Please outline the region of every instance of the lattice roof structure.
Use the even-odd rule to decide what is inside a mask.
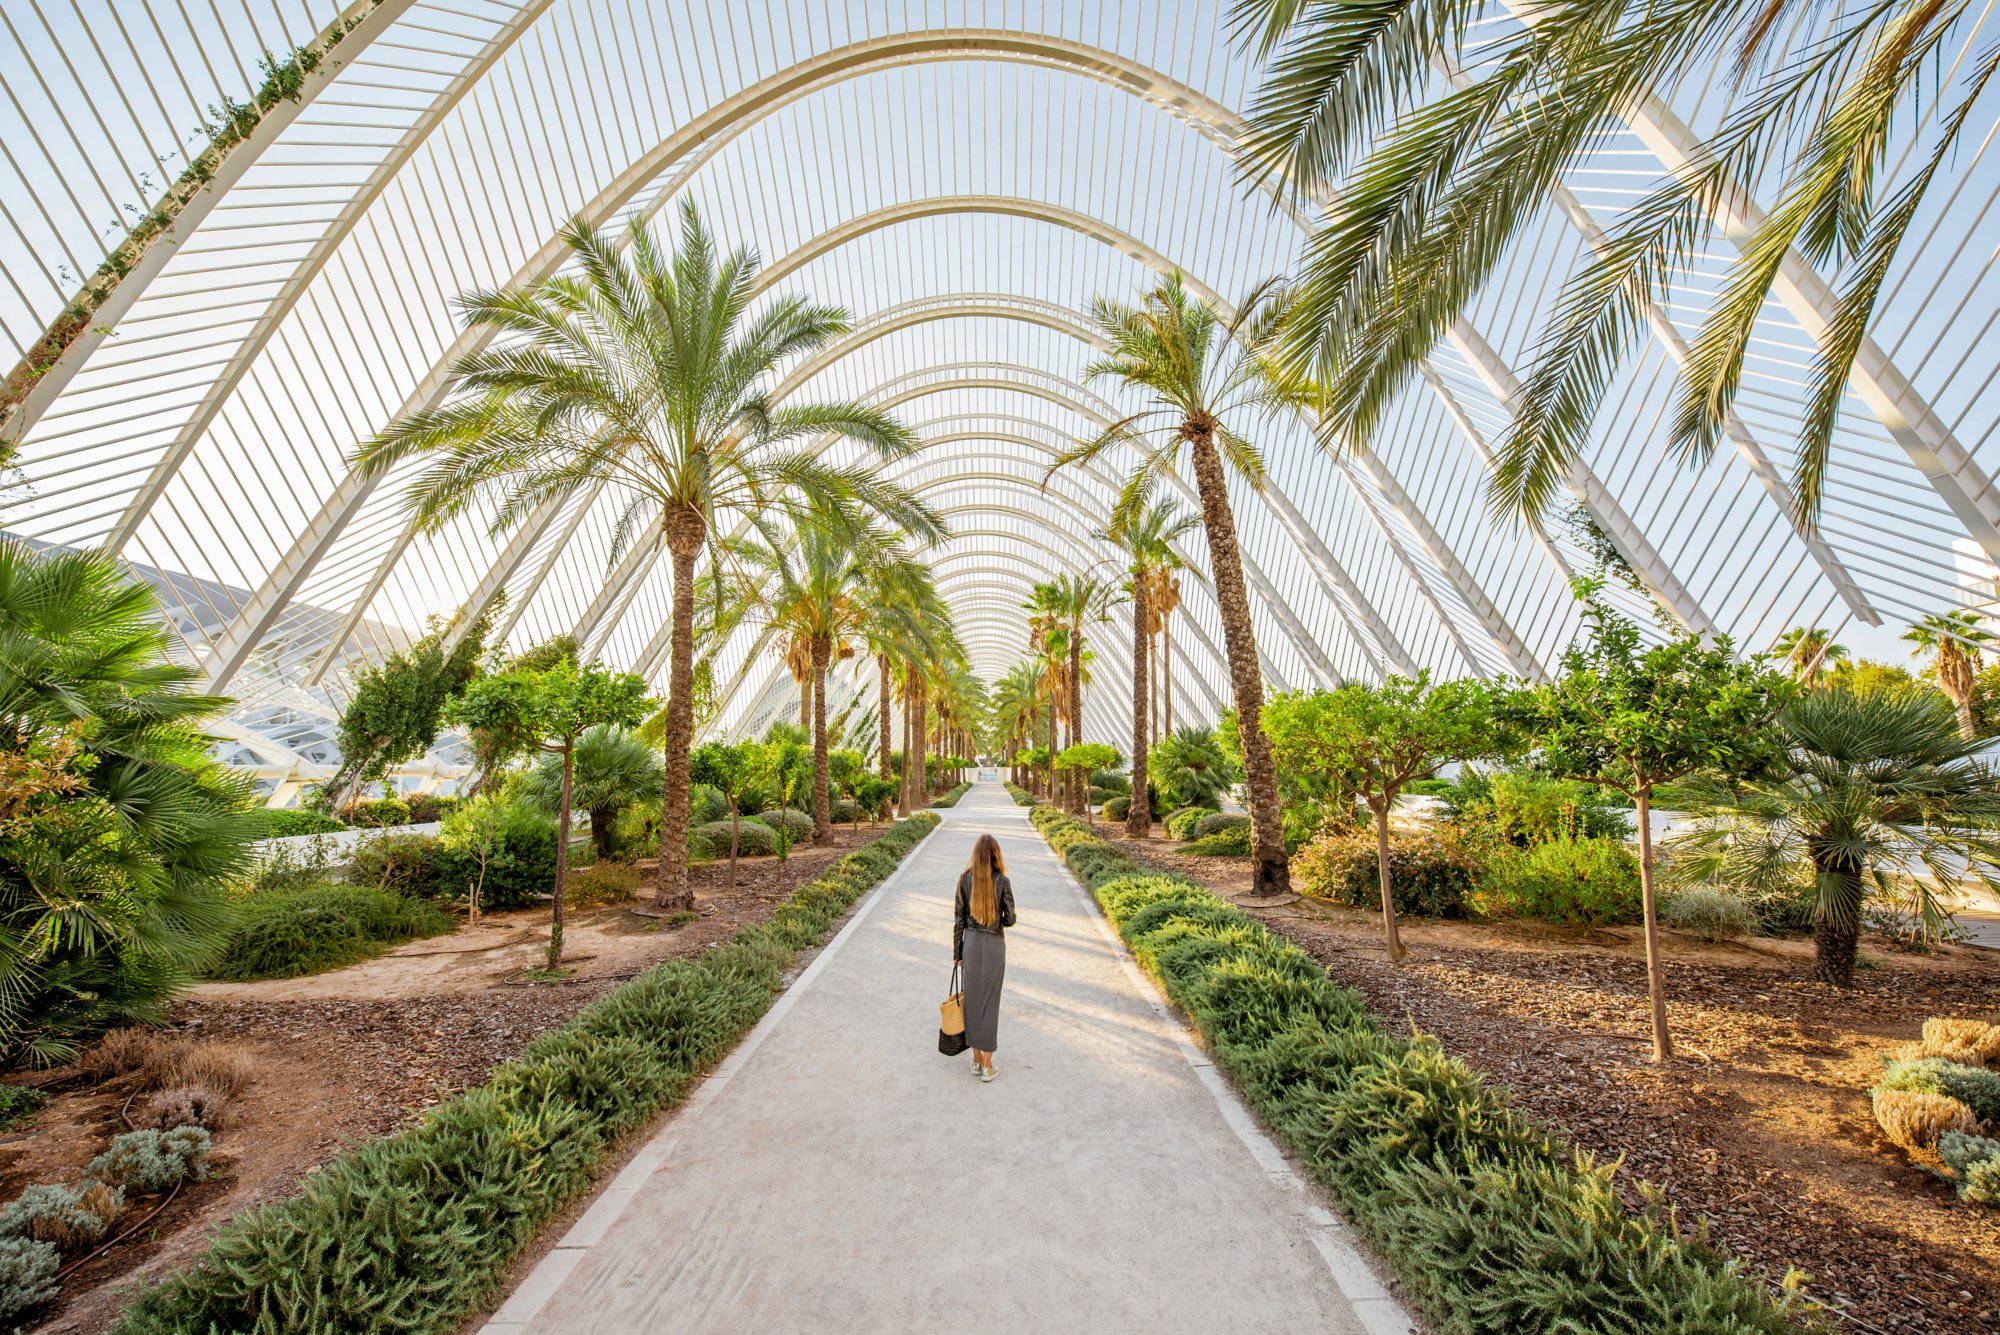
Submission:
[[[1232,156],[1258,64],[1229,41],[1225,6],[1211,2],[719,4],[682,0],[9,0],[0,10],[0,328],[13,375],[0,434],[19,446],[0,526],[39,542],[109,548],[152,577],[169,604],[179,652],[240,701],[246,728],[282,718],[295,752],[300,718],[337,709],[348,674],[440,614],[507,590],[503,632],[516,645],[571,631],[590,652],[663,681],[670,566],[652,546],[606,560],[622,499],[611,488],[539,513],[497,539],[473,519],[436,538],[413,534],[395,478],[373,486],[347,471],[350,452],[400,411],[434,401],[466,336],[452,317],[455,295],[553,272],[565,217],[617,226],[695,199],[718,236],[761,253],[767,286],[846,304],[856,331],[785,377],[787,392],[868,399],[903,414],[927,447],[889,470],[941,510],[955,533],[932,557],[977,671],[991,679],[1023,653],[1022,599],[1035,579],[1109,566],[1099,530],[1123,471],[1118,459],[1045,477],[1053,454],[1134,406],[1117,388],[1080,382],[1096,338],[1084,312],[1093,295],[1131,297],[1171,270],[1225,304],[1294,267],[1314,211],[1249,185]],[[1580,521],[1529,528],[1491,516],[1483,486],[1527,353],[1560,283],[1613,219],[1719,121],[1729,81],[1704,68],[1635,107],[1555,196],[1363,451],[1336,458],[1297,417],[1245,424],[1267,455],[1269,485],[1235,494],[1264,668],[1280,689],[1399,673],[1544,675],[1577,628],[1567,581],[1607,542],[1636,575],[1628,605],[1759,649],[1796,624],[1894,629],[1989,585],[2000,557],[1995,317],[1990,210],[2000,183],[1986,115],[1903,255],[1851,385],[1821,527],[1792,520],[1784,480],[1802,409],[1806,353],[1830,312],[1830,274],[1790,269],[1765,311],[1725,450],[1691,470],[1663,450],[1672,379],[1751,220],[1731,217],[1624,364],[1570,486]],[[1172,680],[1183,717],[1210,717],[1228,696],[1217,608],[1200,577],[1190,580]],[[717,660],[723,729],[747,729],[784,708],[786,669],[746,631]],[[1093,735],[1120,736],[1127,642],[1104,634],[1087,723]]]

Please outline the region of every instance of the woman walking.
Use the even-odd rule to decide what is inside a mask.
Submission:
[[[998,1012],[1006,961],[1004,930],[1016,924],[1014,899],[998,842],[989,834],[978,837],[970,861],[957,886],[954,929],[954,963],[961,966],[966,1040],[972,1051],[972,1070],[985,1083],[996,1076],[992,1058],[997,1045]]]

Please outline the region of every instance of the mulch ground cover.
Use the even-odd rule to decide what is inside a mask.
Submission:
[[[1796,1268],[1837,1329],[1934,1335],[2000,1331],[2000,1213],[1959,1203],[1947,1185],[1910,1163],[1876,1131],[1866,1092],[1887,1053],[1916,1036],[1924,1018],[1941,1014],[2000,1020],[2000,952],[1949,946],[1926,956],[1897,953],[1871,936],[1854,989],[1837,989],[1809,979],[1809,952],[1792,942],[1711,947],[1695,938],[1671,938],[1667,976],[1677,1060],[1663,1068],[1651,1063],[1645,967],[1634,929],[1568,931],[1527,925],[1405,922],[1406,960],[1398,967],[1385,958],[1375,915],[1304,900],[1257,916],[1307,949],[1392,1029],[1430,1033],[1600,1160],[1619,1159],[1624,1180],[1656,1183],[1689,1225],[1705,1219],[1712,1239],[1775,1284]],[[1249,885],[1243,860],[1186,858],[1163,846],[1119,841],[1132,855],[1234,894]]]

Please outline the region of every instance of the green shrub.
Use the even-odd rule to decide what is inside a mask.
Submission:
[[[73,1253],[100,1241],[124,1205],[123,1192],[115,1186],[108,1187],[87,1180],[77,1185],[36,1184],[26,1187],[17,1198],[0,1210],[0,1237],[20,1237],[53,1244],[62,1252]]]
[[[1711,943],[1754,935],[1760,926],[1757,913],[1743,898],[1717,889],[1697,886],[1678,891],[1661,905],[1660,916],[1668,925],[1703,936]]]
[[[782,810],[772,809],[760,812],[756,819],[774,832],[782,820],[790,842],[794,845],[810,841],[813,834],[813,819],[809,814],[787,808]],[[726,857],[727,847],[725,842],[723,852]]]
[[[932,808],[953,808],[969,789],[969,784],[961,783],[944,794],[933,799],[930,804]]]
[[[1132,799],[1128,793],[1111,797],[1102,804],[1101,813],[1105,819],[1115,822],[1123,822],[1130,813]]]
[[[836,824],[857,824],[866,815],[860,803],[852,798],[843,797],[830,802],[830,820]]]
[[[497,910],[524,907],[545,901],[553,892],[557,844],[557,822],[524,801],[482,795],[449,814],[438,836],[432,894],[459,903],[468,902],[472,888],[478,884],[481,909]],[[491,835],[482,877],[479,847],[484,831]]]
[[[50,1095],[39,1089],[13,1084],[0,1084],[0,1131],[18,1131],[31,1123],[37,1113],[50,1102]]]
[[[1017,805],[1032,808],[1038,800],[1035,796],[1026,789],[1017,784],[1010,782],[1005,785],[1006,790]]]
[[[1252,849],[1252,830],[1247,820],[1242,824],[1228,826],[1213,833],[1192,838],[1176,851],[1195,856],[1215,856],[1248,857]]]
[[[1398,913],[1426,917],[1455,918],[1464,916],[1486,869],[1483,855],[1474,844],[1450,827],[1439,826],[1412,833],[1392,831],[1388,842],[1392,900]],[[1292,885],[1299,893],[1358,908],[1379,910],[1380,896],[1377,841],[1373,831],[1356,830],[1323,835],[1298,853],[1292,862]]]
[[[412,809],[409,803],[392,796],[358,803],[348,811],[351,822],[357,828],[385,828],[412,824]]]
[[[1480,913],[1492,917],[1519,917],[1566,926],[1588,926],[1639,921],[1643,911],[1637,858],[1631,849],[1616,839],[1560,839],[1523,849],[1504,849],[1494,858],[1474,903]]]
[[[717,788],[707,784],[697,784],[692,787],[690,795],[689,820],[691,826],[729,819],[730,809],[726,798]],[[656,819],[659,813],[656,809],[651,813]]]
[[[1964,1132],[1955,1131],[1944,1134],[1939,1143],[1939,1155],[1961,1199],[1971,1203],[2000,1207],[2000,1141]]]
[[[117,1136],[108,1150],[91,1160],[86,1171],[90,1178],[141,1196],[165,1192],[185,1179],[205,1180],[211,1145],[209,1133],[200,1127],[185,1126],[166,1131],[140,1130]]]
[[[341,831],[348,828],[343,821],[320,812],[302,809],[273,809],[259,812],[265,826],[264,838],[273,838]]]
[[[642,879],[639,870],[630,863],[611,860],[603,860],[570,874],[567,884],[567,904],[575,908],[592,908],[625,901],[637,894]]]
[[[730,853],[731,839],[731,822],[724,820],[697,827],[690,831],[689,850],[694,856],[712,859],[727,859]],[[737,825],[737,848],[740,857],[772,856],[777,852],[777,836],[774,830],[757,819],[743,818]]]
[[[769,1007],[797,950],[820,941],[843,912],[937,824],[927,812],[900,824],[793,893],[766,922],[692,958],[667,961],[598,1000],[560,1028],[537,1039],[485,1085],[431,1109],[412,1127],[339,1155],[289,1197],[242,1212],[216,1233],[202,1259],[139,1295],[111,1329],[118,1335],[164,1335],[205,1330],[451,1332],[493,1296],[501,1276],[542,1227],[590,1186],[619,1135],[634,1130],[679,1098]]]
[[[1121,769],[1100,770],[1091,776],[1091,784],[1094,790],[1103,790],[1107,797],[1121,795],[1129,796],[1131,791],[1131,781],[1129,773]]]
[[[1921,1058],[1914,1060],[1892,1060],[1887,1063],[1880,1088],[1937,1094],[1955,1099],[1964,1104],[1983,1122],[2000,1130],[2000,1073],[1939,1058]]]
[[[1185,840],[1192,837],[1193,828],[1204,818],[1218,814],[1215,808],[1197,807],[1183,807],[1169,814],[1165,819],[1165,829],[1170,838],[1177,840]]]
[[[61,1266],[60,1256],[54,1245],[17,1237],[0,1237],[0,1321],[9,1321],[56,1296],[59,1287],[55,1277]]]
[[[1218,812],[1203,817],[1194,823],[1187,838],[1202,839],[1221,832],[1234,829],[1248,829],[1251,824],[1249,816],[1243,814]]]
[[[329,883],[274,892],[258,891],[246,896],[242,920],[212,973],[215,978],[237,981],[304,976],[354,963],[404,941],[452,932],[453,919],[425,900],[373,888]]]
[[[1553,840],[1609,838],[1621,839],[1632,831],[1631,822],[1617,801],[1589,784],[1552,778],[1520,770],[1486,774],[1468,769],[1457,782],[1441,793],[1448,817],[1469,829],[1489,832],[1500,840],[1525,847]]]
[[[1427,1038],[1404,1041],[1383,1033],[1364,1012],[1358,995],[1335,984],[1309,955],[1190,880],[1145,871],[1053,808],[1038,807],[1033,822],[1065,857],[1171,1000],[1190,1015],[1216,1059],[1316,1178],[1337,1192],[1348,1215],[1381,1251],[1440,1330],[1459,1335],[1511,1335],[1531,1331],[1773,1335],[1789,1330],[1795,1299],[1772,1293],[1681,1231],[1651,1188],[1639,1183],[1640,1209],[1625,1211],[1612,1171],[1575,1157],[1511,1105],[1509,1097]]]
[[[461,805],[461,799],[456,796],[425,793],[410,795],[406,800],[410,808],[412,824],[423,824],[441,822]]]
[[[402,834],[363,839],[352,850],[345,874],[349,883],[406,896],[437,896],[440,892],[440,841],[438,835]]]
[[[1810,934],[1813,930],[1817,898],[1816,888],[1809,880],[1804,884],[1787,889],[1775,889],[1759,894],[1744,895],[1745,901],[1757,915],[1762,933],[1773,936],[1794,936]]]

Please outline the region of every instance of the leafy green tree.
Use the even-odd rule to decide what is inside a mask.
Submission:
[[[339,723],[342,766],[321,790],[330,800],[350,799],[360,785],[382,779],[388,770],[425,754],[435,742],[446,706],[479,672],[485,641],[499,602],[480,612],[465,635],[447,653],[446,644],[461,617],[430,619],[426,635],[362,672],[354,682],[353,693]]]
[[[1267,703],[1264,722],[1279,770],[1313,772],[1341,790],[1353,791],[1366,803],[1374,818],[1384,938],[1392,963],[1404,958],[1392,896],[1389,854],[1389,814],[1404,786],[1433,772],[1440,764],[1492,754],[1500,747],[1501,731],[1495,712],[1495,689],[1479,681],[1453,681],[1433,685],[1425,673],[1414,679],[1392,676],[1376,687],[1353,683],[1334,690],[1280,696]]]
[[[1120,758],[1115,748],[1104,743],[1078,743],[1064,749],[1055,759],[1055,768],[1071,777],[1072,783],[1086,794],[1083,804],[1090,824],[1094,825],[1094,811],[1087,797],[1091,773],[1117,765]]]
[[[777,809],[782,813],[790,812],[798,794],[812,781],[812,757],[803,739],[803,731],[778,722],[768,729],[765,740],[749,747],[749,777],[761,784],[771,795]],[[781,818],[776,824],[777,848],[780,861],[787,861],[791,842],[787,821]]]
[[[659,792],[662,765],[657,753],[630,730],[600,724],[589,728],[577,738],[573,753],[572,805],[590,813],[593,850],[599,860],[611,858],[616,852],[614,828],[619,813]],[[550,814],[558,813],[562,790],[562,757],[545,753],[529,776],[522,795]]]
[[[595,663],[579,666],[563,658],[542,671],[520,669],[476,680],[451,707],[452,720],[470,728],[513,731],[538,738],[537,747],[559,758],[560,768],[556,869],[547,967],[552,971],[560,966],[565,916],[570,826],[574,799],[575,762],[578,739],[594,728],[635,728],[648,714],[646,681],[634,674],[610,671]]]
[[[1262,359],[1245,351],[1242,338],[1250,316],[1266,303],[1258,292],[1228,322],[1188,291],[1178,273],[1153,288],[1136,307],[1098,297],[1092,315],[1110,350],[1086,369],[1087,380],[1112,379],[1148,397],[1150,408],[1125,418],[1063,455],[1056,466],[1093,459],[1117,445],[1136,449],[1138,462],[1113,511],[1114,524],[1146,507],[1159,480],[1185,455],[1196,483],[1235,704],[1242,722],[1245,780],[1252,824],[1253,892],[1262,895],[1289,891],[1289,875],[1275,771],[1260,722],[1264,686],[1228,481],[1231,470],[1252,490],[1261,486],[1265,471],[1258,449],[1227,419],[1266,410],[1274,400]]]
[[[1162,740],[1153,748],[1149,762],[1149,774],[1170,809],[1189,806],[1219,807],[1222,798],[1235,783],[1238,771],[1212,729],[1188,726]]]
[[[468,326],[504,336],[451,367],[451,398],[441,407],[400,418],[357,452],[356,468],[376,477],[415,457],[428,462],[407,498],[421,528],[436,532],[480,504],[495,503],[495,531],[508,529],[547,502],[563,502],[607,484],[628,498],[608,554],[615,561],[632,541],[658,542],[672,561],[672,596],[658,906],[671,911],[692,905],[687,874],[689,767],[696,716],[695,570],[705,551],[715,566],[718,516],[747,515],[772,529],[812,508],[849,507],[879,515],[924,540],[942,535],[943,527],[929,508],[864,464],[828,463],[809,442],[833,433],[886,458],[907,455],[917,442],[893,417],[857,403],[776,404],[770,384],[780,367],[810,355],[850,328],[845,311],[797,297],[758,298],[756,258],[746,249],[721,256],[691,201],[682,210],[676,243],[665,246],[639,219],[622,242],[574,220],[560,232],[573,264],[524,290],[468,293],[461,304]]]
[[[170,995],[193,981],[220,951],[236,918],[229,885],[246,874],[266,820],[252,808],[251,782],[214,762],[202,724],[231,703],[190,689],[200,674],[167,660],[167,626],[151,589],[128,578],[115,561],[95,553],[38,553],[18,541],[0,539],[0,1059],[54,1066],[73,1057],[78,1044],[114,1024],[158,1020]]]
[[[731,824],[730,885],[733,890],[737,884],[741,803],[757,781],[753,771],[753,743],[735,744],[712,742],[695,749],[691,758],[692,782],[708,785],[716,789],[729,805]]]
[[[1870,889],[1887,900],[1909,901],[1927,930],[1936,930],[1943,916],[1931,882],[1909,873],[1920,866],[1946,891],[1971,877],[1989,885],[2000,860],[2000,779],[1974,756],[1980,744],[1961,737],[1951,705],[1936,693],[1889,689],[1821,689],[1791,702],[1780,717],[1783,751],[1766,773],[1734,784],[1699,774],[1679,786],[1695,800],[1695,825],[1670,841],[1672,878],[1678,884],[1714,882],[1761,891],[1796,891],[1804,879],[1814,887],[1815,978],[1851,987],[1864,902]]]
[[[1705,771],[1731,780],[1756,775],[1778,758],[1780,743],[1773,721],[1795,691],[1788,678],[1760,663],[1736,661],[1726,636],[1709,642],[1685,633],[1648,648],[1636,628],[1601,601],[1597,582],[1579,579],[1575,590],[1585,603],[1591,636],[1565,653],[1560,677],[1518,696],[1508,714],[1539,748],[1540,765],[1551,774],[1612,788],[1632,798],[1636,807],[1645,935],[1655,1059],[1665,1063],[1672,1055],[1659,950],[1650,808],[1654,787]]]

